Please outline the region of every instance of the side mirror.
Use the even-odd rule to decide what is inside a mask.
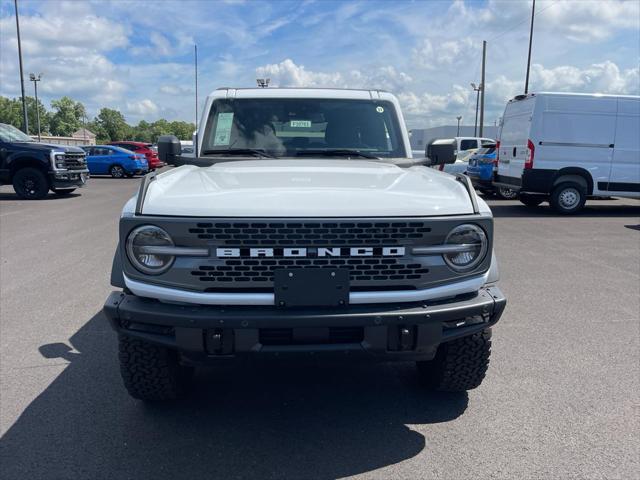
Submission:
[[[428,166],[451,164],[455,163],[456,159],[456,147],[457,143],[455,139],[438,139],[440,140],[435,140],[426,147],[425,151],[425,155],[428,159]]]
[[[175,165],[181,154],[181,144],[178,138],[172,135],[163,135],[158,138],[158,156],[161,161],[169,165]]]

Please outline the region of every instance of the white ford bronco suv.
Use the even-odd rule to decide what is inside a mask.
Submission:
[[[344,359],[361,356],[386,360],[416,361],[420,377],[434,389],[459,392],[479,386],[489,364],[491,328],[499,319],[507,302],[495,284],[499,275],[494,254],[492,213],[464,175],[453,176],[424,166],[454,161],[454,145],[434,145],[427,159],[412,159],[407,131],[396,97],[387,92],[362,90],[261,88],[249,89],[217,89],[207,100],[193,155],[181,158],[180,141],[170,136],[159,138],[160,159],[179,167],[143,178],[138,194],[125,205],[120,219],[119,244],[114,259],[110,283],[121,290],[111,293],[103,309],[119,338],[119,357],[124,384],[133,397],[149,401],[172,399],[184,392],[195,366],[246,356],[329,355]]]

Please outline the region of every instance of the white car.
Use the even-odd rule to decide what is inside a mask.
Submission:
[[[536,206],[547,200],[556,211],[565,214],[577,213],[582,209],[589,196],[640,197],[640,97],[591,94],[549,93],[533,93],[516,97],[509,101],[505,109],[499,142],[496,185],[520,190],[520,201],[529,206]]]
[[[421,165],[411,157],[409,138],[396,96],[377,90],[293,89],[218,89],[208,97],[197,137],[195,157],[181,159],[180,142],[174,137],[159,138],[160,157],[169,164],[183,165],[163,173],[146,176],[137,195],[125,205],[120,220],[120,243],[114,259],[111,282],[116,287],[103,308],[118,336],[121,374],[131,396],[149,401],[173,398],[182,393],[194,365],[215,364],[226,358],[248,356],[332,355],[342,359],[361,356],[416,362],[422,379],[439,390],[460,391],[477,387],[483,379],[489,362],[491,328],[499,319],[507,302],[495,283],[498,279],[497,261],[493,252],[493,219],[489,207],[476,194],[468,177],[447,175]],[[433,161],[443,163],[454,160],[455,145],[445,144],[433,149]]]

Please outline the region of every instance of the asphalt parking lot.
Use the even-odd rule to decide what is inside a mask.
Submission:
[[[109,276],[120,208],[137,187],[139,179],[92,178],[80,195],[35,202],[17,200],[10,187],[0,187],[0,342],[0,422],[1,468],[4,479],[119,478],[330,478],[343,477],[404,479],[427,478],[638,478],[640,462],[640,202],[633,200],[592,201],[580,217],[557,217],[546,206],[532,211],[515,202],[490,200],[496,219],[496,248],[501,264],[501,286],[509,301],[504,317],[494,330],[492,362],[484,385],[466,395],[431,394],[419,386],[411,364],[343,365],[308,363],[218,368],[199,372],[192,396],[173,405],[149,407],[128,397],[119,378],[115,336],[101,315],[102,304],[110,291]]]

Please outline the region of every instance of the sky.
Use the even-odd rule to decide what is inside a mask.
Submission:
[[[531,4],[530,0],[380,1],[283,0],[277,1],[80,0],[55,1],[18,0],[27,94],[33,95],[33,84],[28,81],[28,72],[43,73],[38,93],[47,106],[51,100],[67,95],[84,103],[91,118],[103,107],[118,108],[130,123],[161,118],[192,121],[195,115],[193,45],[198,44],[200,109],[207,94],[219,87],[252,87],[258,77],[270,77],[272,86],[304,86],[385,89],[397,94],[410,129],[455,123],[460,114],[464,125],[474,125],[476,95],[469,83],[480,83],[482,41],[487,40],[486,97],[485,124],[493,124],[501,115],[506,101],[524,90]],[[640,0],[537,0],[533,46],[530,91],[566,91],[640,95]],[[16,97],[20,92],[14,0],[0,0],[0,95]]]

